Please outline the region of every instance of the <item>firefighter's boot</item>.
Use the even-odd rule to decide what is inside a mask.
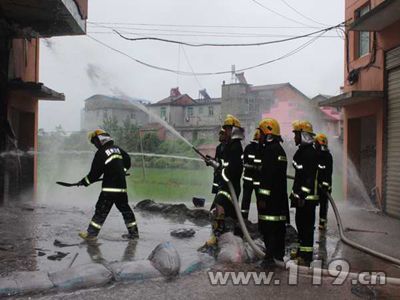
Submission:
[[[97,241],[97,236],[90,234],[87,232],[79,232],[79,236],[84,240],[88,242],[92,242]]]

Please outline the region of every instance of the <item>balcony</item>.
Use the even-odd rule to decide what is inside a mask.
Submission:
[[[6,29],[9,31],[12,30],[14,38],[23,37],[46,37],[70,35],[82,35],[86,33],[87,5],[87,0],[0,0],[0,18],[5,19],[10,26]],[[5,31],[4,25],[1,25],[0,31]]]
[[[380,4],[375,7],[367,13],[359,18],[351,24],[349,29],[353,31],[374,31],[378,32],[382,30],[391,25],[400,19],[400,0],[385,0]]]

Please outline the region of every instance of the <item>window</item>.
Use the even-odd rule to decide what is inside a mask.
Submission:
[[[256,102],[256,101],[255,97],[250,97],[246,99],[245,100],[245,106],[246,104],[245,111],[247,113],[253,113],[257,111]]]
[[[193,107],[189,106],[188,108],[187,106],[187,117],[192,117],[193,115]]]
[[[370,33],[367,31],[359,31],[361,32],[356,32],[356,38],[355,36],[356,45],[355,50],[356,48],[356,58],[361,57],[369,53],[370,51]],[[357,10],[356,9],[355,16],[356,19],[361,17],[367,13],[370,9],[369,5],[365,5]]]
[[[214,115],[213,106],[208,106],[208,112],[209,116],[213,116]]]
[[[166,107],[161,107],[160,110],[160,115],[161,119],[166,120]]]

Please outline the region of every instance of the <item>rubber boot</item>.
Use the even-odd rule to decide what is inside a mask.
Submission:
[[[139,238],[139,234],[137,226],[132,227],[128,228],[128,232],[127,234],[123,234],[122,237],[126,239],[130,239],[132,240],[137,239]]]

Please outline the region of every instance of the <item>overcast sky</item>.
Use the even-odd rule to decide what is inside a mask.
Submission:
[[[279,39],[306,34],[343,21],[344,1],[298,0],[114,0],[89,0],[89,17],[88,22],[88,35],[133,57],[150,64],[170,69],[197,73],[227,71],[235,64],[237,70],[281,57],[312,39],[305,38],[283,43],[252,47],[201,47],[197,48],[153,41],[126,41],[111,32],[107,27],[115,27],[131,37],[151,36],[194,43],[253,43]],[[222,81],[230,82],[231,74],[208,76],[184,76],[157,70],[144,66],[91,40],[88,36],[72,37],[67,36],[42,40],[40,60],[40,80],[49,87],[66,95],[66,102],[40,101],[39,127],[51,131],[60,123],[66,131],[80,130],[80,115],[85,99],[96,93],[112,95],[123,94],[155,102],[169,95],[170,88],[179,86],[181,92],[197,98],[199,89],[206,88],[212,97],[220,97]],[[343,41],[333,29],[296,54],[268,65],[246,71],[245,76],[250,84],[259,85],[289,82],[310,97],[320,94],[338,94],[343,81]],[[262,8],[257,2],[274,11]],[[108,24],[104,23],[126,23],[122,24]]]

